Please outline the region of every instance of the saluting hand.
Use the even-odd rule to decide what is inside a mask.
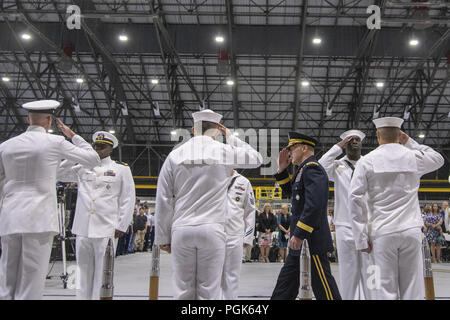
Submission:
[[[225,137],[229,137],[232,134],[230,130],[228,128],[221,124],[218,125],[218,129]]]
[[[344,150],[348,144],[353,138],[353,136],[350,136],[346,138],[337,144],[340,148]]]
[[[72,139],[76,134],[58,118],[57,117],[56,122],[58,127],[64,135],[70,139]]]
[[[291,161],[290,156],[289,150],[286,148],[285,148],[280,151],[278,159],[278,172],[283,172],[289,165]]]
[[[404,145],[408,142],[409,138],[409,136],[404,132],[400,130],[399,137],[399,142],[403,145]]]

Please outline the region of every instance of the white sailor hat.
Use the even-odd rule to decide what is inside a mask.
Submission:
[[[341,134],[340,138],[343,140],[350,136],[356,136],[360,138],[362,142],[364,139],[366,135],[362,132],[358,130],[349,130]]]
[[[94,133],[92,138],[95,145],[97,143],[110,145],[114,148],[116,148],[118,145],[118,141],[116,137],[112,134],[108,132],[103,131],[99,131],[95,133]]]
[[[402,123],[403,125],[404,120],[400,118],[394,117],[386,117],[382,118],[374,119],[373,122],[375,124],[376,128],[391,127],[401,128]]]
[[[40,101],[35,101],[27,103],[22,105],[22,109],[23,108],[29,111],[27,112],[35,113],[54,114],[55,110],[60,106],[60,102],[53,100],[38,100]]]
[[[194,123],[202,121],[206,121],[215,123],[220,124],[220,122],[223,116],[209,109],[205,109],[205,110],[200,111],[192,114],[194,122]]]

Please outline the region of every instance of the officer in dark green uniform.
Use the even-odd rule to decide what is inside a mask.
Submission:
[[[327,218],[328,187],[328,177],[325,171],[314,156],[314,148],[318,142],[311,137],[295,132],[289,132],[289,145],[280,152],[278,160],[278,173],[274,176],[283,191],[283,197],[292,197],[292,216],[290,229],[289,252],[284,265],[281,270],[272,296],[273,300],[293,300],[297,297],[299,286],[299,281],[300,264],[299,260],[302,241],[307,238],[310,249],[311,259],[311,283],[316,300],[342,300],[339,291],[330,269],[327,253],[333,251],[333,246]],[[292,179],[289,175],[288,169],[290,162],[299,167]]]

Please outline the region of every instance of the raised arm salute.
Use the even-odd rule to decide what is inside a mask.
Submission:
[[[22,106],[29,111],[28,120],[30,125],[26,132],[5,142],[0,145],[0,177],[2,187],[1,194],[2,203],[0,209],[0,235],[2,239],[3,252],[0,262],[0,299],[41,299],[54,235],[58,233],[57,199],[56,194],[56,181],[57,171],[62,159],[68,159],[72,161],[81,163],[91,168],[100,163],[100,159],[96,152],[79,136],[58,120],[58,125],[61,130],[73,143],[68,142],[64,137],[46,133],[52,125],[54,110],[59,106],[59,102],[46,100],[33,102]]]
[[[230,131],[219,124],[222,116],[210,110],[205,110],[193,114],[194,121],[193,138],[170,153],[163,165],[158,178],[155,215],[156,233],[155,241],[162,249],[173,253],[174,299],[219,299],[221,279],[225,254],[225,246],[226,238],[225,227],[227,208],[227,188],[231,180],[231,173],[234,168],[256,168],[262,164],[262,156],[248,144],[232,135]],[[215,140],[220,131],[226,135],[227,145]]]
[[[372,254],[373,262],[379,269],[381,287],[373,289],[371,295],[374,299],[411,300],[424,299],[424,288],[421,245],[422,241],[421,227],[423,226],[418,198],[418,192],[421,176],[429,172],[436,170],[444,164],[444,159],[439,153],[426,146],[420,145],[400,130],[404,119],[389,117],[374,120],[377,130],[377,136],[380,146],[358,162],[351,184],[349,200],[352,218],[352,225],[356,249]]]
[[[335,197],[334,208],[334,221],[336,228],[336,234],[337,250],[339,261],[340,289],[343,299],[347,300],[360,299],[369,299],[369,293],[365,284],[365,276],[368,262],[368,253],[362,253],[356,249],[352,228],[352,224],[348,199],[351,180],[353,176],[355,167],[362,157],[361,154],[362,142],[365,138],[365,134],[358,130],[350,130],[343,133],[339,138],[343,139],[323,155],[319,161],[326,171],[330,180],[334,182],[334,193]],[[338,160],[336,159],[345,152],[344,156]]]
[[[280,272],[277,283],[272,295],[272,299],[285,300],[295,300],[299,287],[300,251],[303,240],[307,239],[310,247],[311,259],[312,287],[317,300],[337,300],[341,299],[336,283],[332,275],[327,255],[333,248],[326,212],[328,199],[328,178],[326,172],[316,159],[314,155],[314,147],[319,143],[314,138],[295,132],[289,132],[289,145],[281,151],[278,159],[279,169],[275,177],[278,183],[282,188],[284,197],[290,197],[292,202],[292,215],[290,229],[289,252],[284,265]],[[287,169],[291,161],[293,165],[299,166],[291,180]]]

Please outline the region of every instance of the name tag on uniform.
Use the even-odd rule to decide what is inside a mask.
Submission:
[[[116,174],[113,170],[109,170],[105,172],[104,171],[104,176],[110,176],[115,177],[116,175]]]

